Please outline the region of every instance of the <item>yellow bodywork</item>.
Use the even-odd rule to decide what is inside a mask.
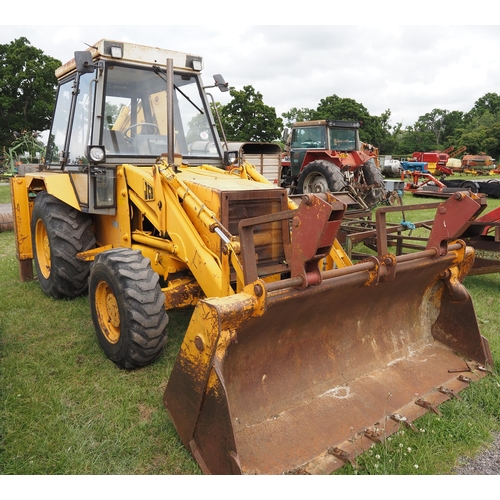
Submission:
[[[225,297],[241,291],[245,285],[239,254],[239,238],[230,235],[221,223],[222,211],[221,200],[225,191],[247,193],[253,190],[276,190],[274,186],[249,164],[227,171],[208,165],[196,167],[181,166],[175,169],[162,160],[151,167],[139,167],[127,164],[116,167],[116,209],[114,215],[98,214],[92,215],[97,248],[79,255],[80,260],[92,260],[96,254],[109,249],[123,247],[139,250],[150,259],[152,268],[168,283],[164,288],[167,309],[195,304],[201,297]],[[74,186],[76,175],[72,172],[37,172],[13,179],[12,186],[16,218],[18,253],[20,260],[32,259],[30,220],[32,204],[28,195],[44,189],[77,210],[84,210],[78,199],[86,198],[82,186]],[[330,254],[325,260],[322,270],[353,265],[340,245],[336,241]],[[169,280],[169,276],[187,270],[191,276]],[[225,243],[213,228],[219,228],[228,237]],[[288,208],[293,211],[298,206],[289,199]],[[268,283],[280,277],[271,275],[264,278]],[[263,235],[258,238],[264,241],[272,236]],[[146,219],[154,228],[143,226]],[[235,286],[231,282],[231,269],[234,274]]]

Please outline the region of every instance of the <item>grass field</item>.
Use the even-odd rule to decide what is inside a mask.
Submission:
[[[190,317],[191,310],[170,312],[169,339],[164,355],[153,365],[131,372],[121,371],[105,357],[96,340],[86,296],[70,301],[55,301],[42,293],[37,282],[19,283],[13,232],[0,233],[0,473],[6,475],[48,475],[200,474],[199,467],[182,445],[164,409],[162,399],[164,389]],[[418,432],[401,431],[357,459],[358,469],[347,466],[336,474],[449,474],[462,456],[474,454],[491,441],[492,433],[500,430],[500,379],[498,375],[500,364],[500,336],[498,330],[498,319],[500,312],[500,274],[466,277],[466,285],[473,298],[482,334],[489,339],[496,365],[495,373],[462,392],[463,401],[449,401],[441,406],[442,418],[430,413],[417,421]],[[0,184],[0,203],[8,202],[8,187]],[[406,194],[405,204],[412,202]]]

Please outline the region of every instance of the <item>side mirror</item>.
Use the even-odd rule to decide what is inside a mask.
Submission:
[[[218,74],[213,76],[213,77],[215,81],[215,86],[217,86],[221,92],[225,92],[229,91],[229,87],[228,84],[220,74]]]
[[[96,67],[96,66],[93,62],[91,53],[88,51],[75,51],[75,61],[77,70],[80,74],[93,73]]]

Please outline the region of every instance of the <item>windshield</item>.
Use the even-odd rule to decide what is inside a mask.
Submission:
[[[306,127],[302,127],[294,128],[292,134],[291,147],[299,149],[315,149],[313,148],[325,149],[325,127],[323,126],[315,127],[310,126]]]
[[[105,94],[104,123],[102,140],[105,147],[107,156],[157,156],[167,152],[167,103],[165,75],[158,73],[152,68],[134,68],[122,66],[110,65],[107,69]],[[175,74],[173,103],[174,107],[175,151],[185,157],[210,157],[219,156],[206,108],[201,98],[201,92],[198,76],[190,74]]]

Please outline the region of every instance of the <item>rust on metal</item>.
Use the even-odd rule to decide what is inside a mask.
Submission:
[[[281,223],[284,239],[283,243],[284,255],[283,266],[273,268],[273,272],[285,272],[290,271],[291,275],[296,281],[295,286],[304,288],[310,285],[318,285],[322,279],[318,263],[329,255],[347,206],[326,192],[322,196],[304,195],[303,200],[298,209],[241,220],[238,226],[241,248],[241,257],[246,285],[258,279],[258,268],[255,256],[255,238],[254,231],[257,227],[271,223]],[[287,234],[286,230],[291,224],[291,232]]]
[[[369,429],[365,429],[364,433],[364,436],[371,440],[375,442],[380,443],[383,441],[383,437],[380,432],[381,431]]]
[[[471,298],[461,283],[470,265],[467,249],[462,241],[452,242],[442,238],[438,237],[440,247],[400,256],[376,258],[351,266],[320,272],[320,283],[304,287],[302,273],[268,283],[258,279],[233,296],[201,300],[197,305],[166,388],[164,399],[167,410],[185,446],[190,449],[203,471],[215,474],[280,474],[301,471],[309,474],[330,473],[372,446],[374,441],[392,435],[403,424],[415,429],[415,419],[451,398],[466,387],[453,370],[465,365],[471,367],[493,365],[487,341],[480,333]],[[485,376],[488,372],[473,368],[469,373],[473,382]],[[204,339],[202,352],[197,345],[197,336]],[[310,253],[300,261],[306,267]],[[423,403],[415,405],[415,393]],[[444,240],[447,252],[441,255]],[[462,217],[470,217],[466,210]]]
[[[408,420],[408,418],[397,413],[394,413],[390,415],[391,419],[400,424],[403,424],[410,429],[414,431],[416,431],[417,430],[414,424]]]
[[[456,399],[461,400],[461,397],[452,389],[450,389],[442,386],[438,388],[438,391],[451,397],[452,398]]]
[[[436,414],[440,416],[442,415],[439,409],[434,405],[432,403],[421,398],[420,398],[415,401],[415,404],[422,407],[428,409],[426,410],[431,411]]]

